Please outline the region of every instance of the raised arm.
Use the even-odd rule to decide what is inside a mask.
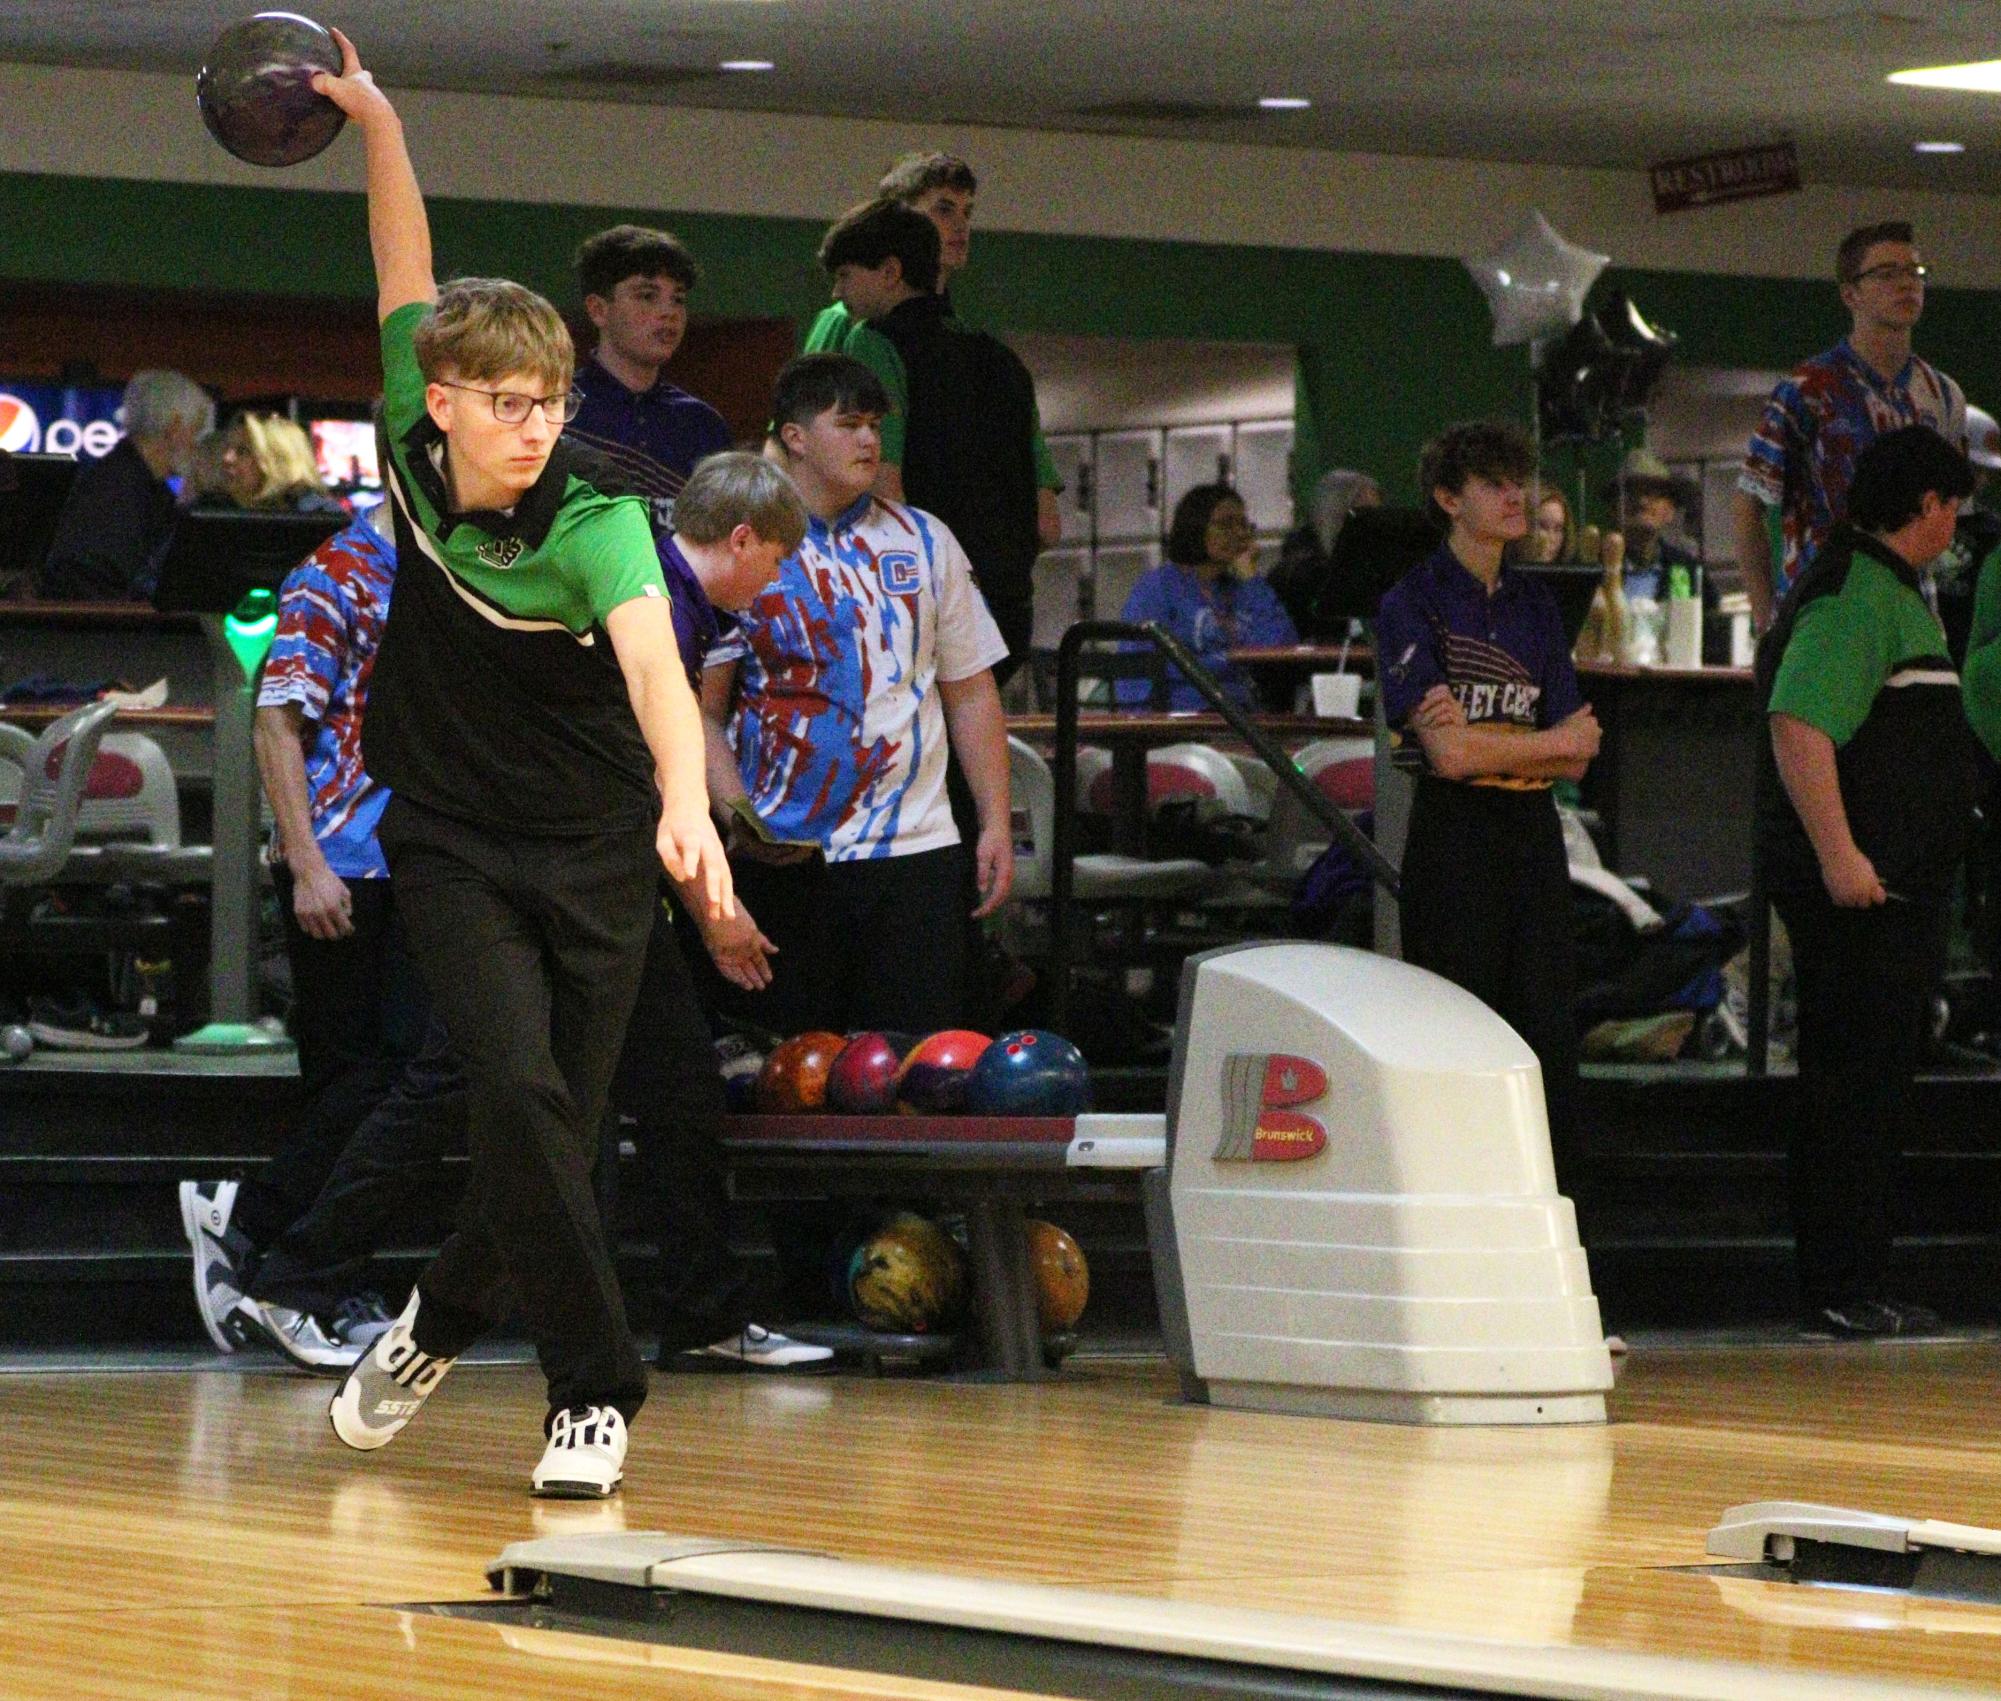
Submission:
[[[370,238],[378,287],[378,316],[384,320],[405,305],[436,300],[430,233],[422,197],[407,150],[400,118],[369,72],[361,66],[354,44],[337,28],[331,32],[343,52],[343,70],[338,77],[319,72],[313,79],[314,90],[332,100],[363,132],[366,157]]]

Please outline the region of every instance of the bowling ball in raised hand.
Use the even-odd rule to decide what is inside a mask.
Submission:
[[[957,1316],[965,1297],[964,1256],[948,1235],[929,1219],[907,1212],[897,1214],[864,1240],[852,1254],[848,1275],[848,1294],[855,1316],[869,1328],[898,1334],[926,1334],[948,1325]]]
[[[909,1113],[955,1114],[964,1110],[967,1085],[971,1072],[991,1043],[988,1037],[968,1030],[946,1030],[924,1037],[904,1058],[898,1081],[898,1108]]]
[[[826,1104],[828,1079],[837,1056],[846,1043],[843,1036],[825,1031],[813,1031],[781,1041],[770,1053],[758,1075],[754,1100],[757,1111],[768,1113],[798,1113],[824,1110]]]
[[[999,1036],[977,1061],[968,1080],[964,1103],[968,1113],[995,1116],[1073,1116],[1090,1109],[1090,1080],[1088,1066],[1077,1048],[1061,1036],[1045,1030],[1019,1030]]]
[[[329,145],[346,121],[341,109],[310,86],[316,72],[340,73],[342,53],[328,30],[301,15],[276,11],[260,13],[225,29],[211,47],[197,78],[197,103],[206,126],[227,151],[251,164],[273,167],[291,166],[312,157]]]
[[[898,1078],[907,1044],[899,1045],[897,1037],[878,1032],[863,1032],[850,1039],[837,1056],[827,1082],[827,1103],[832,1109],[855,1114],[881,1114],[895,1110]]]
[[[1089,1292],[1089,1269],[1082,1250],[1066,1230],[1045,1221],[1030,1219],[1026,1224],[1030,1264],[1036,1288],[1039,1325],[1044,1332],[1067,1331],[1078,1322],[1087,1304]]]

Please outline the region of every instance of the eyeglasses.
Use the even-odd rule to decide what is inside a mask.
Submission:
[[[1894,281],[1924,281],[1930,276],[1930,267],[1921,263],[1883,263],[1855,274],[1854,281],[1858,283],[1873,278],[1882,278]]]
[[[575,388],[553,396],[535,397],[515,392],[488,390],[475,386],[438,380],[442,387],[453,388],[487,396],[497,421],[506,425],[518,425],[526,421],[532,408],[539,406],[550,423],[560,426],[578,415],[585,399]]]

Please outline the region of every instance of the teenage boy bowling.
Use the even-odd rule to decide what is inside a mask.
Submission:
[[[610,1078],[638,986],[661,865],[715,916],[733,910],[728,868],[708,812],[701,721],[681,663],[647,514],[637,498],[608,498],[571,472],[558,436],[573,411],[574,348],[549,302],[505,279],[434,283],[427,217],[396,112],[343,35],[343,72],[312,79],[358,126],[365,142],[370,235],[378,285],[391,501],[404,566],[376,666],[364,745],[368,768],[394,792],[380,830],[416,958],[467,1074],[471,1171],[459,1227],[420,1278],[405,1311],[343,1380],[329,1414],[344,1443],[368,1451],[392,1441],[464,1350],[517,1301],[548,1382],[547,1446],[530,1482],[539,1496],[604,1497],[621,1481],[629,1422],[646,1396],[646,1372],[630,1331],[590,1176]]]

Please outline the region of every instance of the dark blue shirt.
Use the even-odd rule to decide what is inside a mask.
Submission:
[[[658,539],[657,552],[668,595],[679,653],[693,688],[699,698],[701,687],[701,675],[709,652],[726,632],[735,628],[735,619],[716,610],[692,567],[669,534],[663,533]]]
[[[582,409],[566,428],[567,435],[608,459],[629,487],[653,507],[656,528],[664,530],[671,523],[667,512],[698,460],[733,447],[729,429],[716,409],[660,377],[647,391],[635,393],[624,386],[592,357],[578,368],[574,384],[584,397]]]
[[[1415,737],[1398,736],[1414,708],[1433,686],[1447,685],[1471,724],[1510,725],[1529,731],[1554,727],[1583,704],[1559,610],[1547,588],[1505,566],[1492,593],[1443,545],[1384,595],[1376,621],[1377,666],[1385,718],[1399,766],[1423,767],[1422,749]]]

